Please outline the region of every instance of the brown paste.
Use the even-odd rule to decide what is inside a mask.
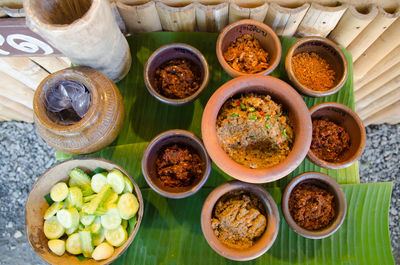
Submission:
[[[312,136],[311,150],[319,158],[329,162],[335,162],[340,161],[341,156],[343,152],[349,149],[350,145],[350,137],[344,128],[340,126],[333,122],[326,119],[322,119],[320,120],[314,120],[312,124],[313,131]]]
[[[303,183],[305,184],[298,184],[291,193],[289,200],[289,210],[291,215],[297,224],[302,227],[309,230],[317,230],[325,227],[329,225],[335,216],[335,202],[333,194],[313,184]]]
[[[185,98],[192,95],[199,89],[200,85],[200,69],[192,62],[186,59],[174,59],[168,61],[160,66],[155,73],[155,87],[158,93],[162,94],[163,96],[174,99],[180,99]]]
[[[223,243],[233,248],[244,249],[251,247],[264,232],[266,228],[267,222],[265,214],[263,214],[263,207],[258,198],[248,193],[241,191],[235,191],[223,196],[216,204],[211,222],[212,228],[218,239]]]
[[[175,144],[167,147],[161,152],[156,161],[156,171],[158,177],[164,185],[172,187],[183,187],[192,185],[196,179],[197,179],[203,174],[203,170],[204,164],[200,157],[197,153],[190,149],[186,147]]]

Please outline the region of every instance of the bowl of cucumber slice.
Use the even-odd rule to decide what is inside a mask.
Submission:
[[[143,215],[143,199],[139,188],[130,175],[121,167],[107,160],[96,158],[78,158],[64,161],[55,165],[40,176],[30,192],[26,204],[25,214],[26,220],[26,230],[29,243],[39,256],[49,263],[58,265],[69,264],[108,264],[117,258],[129,247],[138,231]]]

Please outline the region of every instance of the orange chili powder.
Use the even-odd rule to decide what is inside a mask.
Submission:
[[[292,59],[292,68],[295,76],[298,81],[303,85],[310,89],[317,91],[324,91],[328,90],[334,86],[335,76],[335,72],[331,69],[329,64],[315,52],[307,53],[309,52],[305,52],[295,55]]]

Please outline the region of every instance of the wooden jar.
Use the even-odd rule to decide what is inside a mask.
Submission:
[[[99,150],[110,144],[116,138],[120,131],[123,123],[124,115],[124,107],[122,97],[116,85],[107,77],[103,74],[91,68],[82,66],[78,66],[65,69],[54,73],[45,78],[40,84],[35,93],[33,102],[34,120],[37,129],[42,138],[51,146],[60,151],[73,154],[85,154],[94,152]],[[91,95],[91,105],[86,115],[79,121],[71,125],[63,125],[54,121],[50,118],[46,109],[45,102],[46,95],[50,88],[57,82],[64,79],[69,79],[77,81],[83,84],[89,91]]]

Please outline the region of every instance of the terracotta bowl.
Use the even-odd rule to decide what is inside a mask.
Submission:
[[[98,265],[109,264],[123,254],[123,253],[130,245],[138,232],[143,216],[143,200],[140,189],[129,174],[123,169],[117,165],[109,161],[98,158],[78,158],[64,161],[55,165],[42,174],[37,180],[29,194],[27,199],[25,212],[27,237],[31,246],[40,257],[49,263],[57,265]],[[48,247],[48,240],[45,236],[43,230],[44,219],[43,218],[45,212],[49,206],[44,198],[45,195],[49,194],[52,186],[61,181],[65,182],[69,179],[68,172],[77,166],[84,170],[93,170],[98,167],[110,170],[117,168],[127,176],[135,187],[133,192],[139,201],[139,210],[137,214],[137,223],[134,230],[125,243],[121,246],[115,249],[113,255],[109,258],[105,260],[97,261],[93,259],[89,259],[85,261],[80,261],[77,257],[66,252],[62,256],[58,256],[52,253]]]
[[[208,196],[205,202],[204,202],[201,214],[201,226],[203,234],[208,243],[212,249],[222,256],[229,259],[239,261],[246,261],[254,259],[265,253],[273,244],[278,234],[280,221],[279,210],[272,196],[262,187],[258,185],[246,183],[239,181],[231,181],[223,184],[214,189]],[[261,237],[256,241],[254,245],[249,248],[243,250],[231,248],[220,241],[215,235],[211,225],[211,219],[213,215],[214,207],[218,200],[224,195],[233,191],[246,191],[256,196],[260,201],[264,207],[264,210],[267,215],[267,226],[265,231]]]
[[[329,162],[317,157],[310,148],[306,157],[315,164],[321,167],[329,169],[341,169],[350,166],[360,158],[364,150],[366,142],[366,134],[364,126],[361,120],[353,110],[342,104],[334,102],[328,102],[315,105],[310,110],[312,120],[327,118],[332,121],[341,126],[346,130],[350,137],[350,148],[344,152],[338,162]]]
[[[334,94],[340,90],[346,82],[348,74],[348,67],[346,57],[340,48],[333,42],[325,38],[314,36],[316,37],[306,37],[300,39],[293,44],[286,55],[285,64],[285,68],[288,76],[293,85],[303,94],[314,97],[323,97]],[[328,90],[324,91],[315,91],[301,84],[295,76],[292,67],[292,57],[302,52],[315,52],[327,62],[335,72],[334,86]]]
[[[229,45],[239,37],[245,34],[253,35],[260,43],[262,47],[269,55],[269,68],[256,74],[261,75],[266,75],[272,72],[279,64],[281,57],[281,50],[282,50],[280,41],[277,35],[270,27],[263,23],[252,19],[244,19],[233,23],[225,27],[218,36],[216,47],[216,51],[219,62],[223,68],[230,76],[235,77],[241,76],[249,74],[235,70],[227,63],[222,54],[228,49]]]
[[[306,155],[311,144],[312,126],[310,115],[308,109],[300,95],[289,85],[283,81],[273,77],[260,75],[253,75],[239,77],[229,81],[219,88],[212,96],[208,102],[203,113],[202,120],[202,137],[206,148],[211,158],[219,168],[232,177],[245,182],[256,183],[262,183],[271,182],[281,178],[292,172],[302,162]],[[282,104],[284,110],[288,112],[289,119],[294,132],[295,138],[292,150],[284,161],[276,165],[266,168],[252,169],[237,163],[229,157],[221,147],[218,140],[216,130],[216,120],[221,107],[231,97],[249,92],[270,95],[275,102]]]
[[[164,197],[176,199],[188,197],[194,194],[201,189],[201,188],[206,182],[209,176],[211,169],[211,162],[200,138],[188,131],[176,129],[163,132],[154,138],[145,149],[142,159],[142,172],[147,183],[153,190]],[[187,187],[171,187],[164,185],[157,176],[155,165],[157,157],[164,147],[175,143],[191,147],[200,157],[204,163],[203,174],[200,178],[196,179],[192,185]]]
[[[209,81],[209,66],[203,54],[197,49],[189,45],[181,43],[174,43],[172,44],[168,44],[161,47],[154,51],[147,61],[144,68],[144,81],[147,88],[151,95],[155,97],[158,100],[166,104],[176,106],[186,104],[193,101],[198,98],[207,86]],[[188,59],[199,67],[201,71],[201,83],[199,89],[195,93],[188,97],[181,99],[172,99],[164,96],[155,90],[155,72],[160,65],[172,59],[178,59],[181,58]]]
[[[331,177],[322,173],[316,172],[307,172],[293,178],[288,184],[285,189],[281,201],[281,205],[284,218],[288,224],[295,232],[304,237],[312,239],[320,239],[328,237],[337,231],[340,227],[345,219],[347,208],[347,204],[345,195],[339,184]],[[292,217],[289,210],[289,201],[290,195],[294,188],[301,183],[308,183],[313,184],[327,190],[333,194],[335,198],[336,207],[335,210],[335,216],[332,222],[326,227],[320,230],[307,230],[298,225]]]

